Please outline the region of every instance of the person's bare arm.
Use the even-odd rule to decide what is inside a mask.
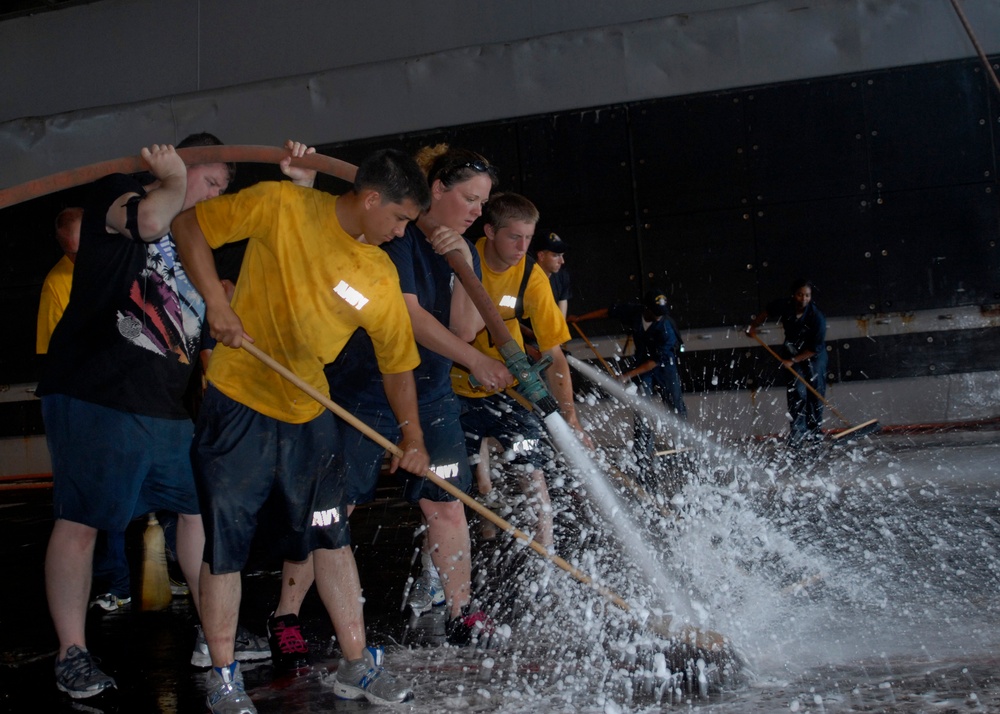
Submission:
[[[781,364],[786,367],[791,367],[796,364],[807,360],[815,356],[818,352],[810,350],[803,350],[793,357],[789,359],[782,359]]]
[[[416,341],[424,347],[468,368],[480,383],[492,391],[501,390],[513,384],[514,379],[504,364],[483,354],[467,343],[463,341],[428,312],[420,306],[416,295],[404,292],[404,298],[410,317]]]
[[[171,229],[181,262],[192,283],[206,302],[206,321],[209,326],[211,336],[225,345],[234,348],[239,348],[244,339],[253,342],[252,338],[244,332],[242,322],[230,305],[226,290],[218,275],[211,249],[197,219],[196,211],[192,208],[183,212],[174,219]]]
[[[138,204],[136,226],[140,235],[134,236],[129,226],[129,201],[139,194],[133,193],[122,194],[108,210],[105,221],[108,231],[154,243],[169,232],[172,219],[182,210],[186,192],[187,168],[173,146],[155,144],[148,148],[143,147],[139,153],[149,166],[151,174],[159,180],[159,185],[148,192]]]
[[[430,459],[424,443],[420,421],[416,389],[412,371],[391,374],[383,374],[383,383],[387,399],[401,429],[401,438],[398,446],[403,452],[402,458],[394,455],[391,461],[391,471],[395,472],[397,468],[401,467],[408,472],[422,476],[427,470],[430,464]]]
[[[314,186],[317,170],[292,166],[292,158],[300,158],[306,155],[315,154],[315,148],[300,142],[288,140],[284,146],[289,152],[289,156],[279,162],[280,169],[294,184],[310,188]]]
[[[449,328],[462,342],[470,343],[485,326],[485,321],[461,281],[456,278],[453,289],[451,305],[451,316]]]
[[[453,287],[448,328],[464,342],[471,342],[475,336],[486,324],[461,281],[456,277]],[[437,254],[443,257],[453,251],[457,251],[469,266],[473,268],[473,261],[469,244],[460,233],[444,226],[436,226],[426,238]]]
[[[620,382],[625,383],[629,382],[635,377],[639,376],[648,372],[655,368],[658,363],[654,360],[647,360],[635,366],[634,368],[623,373],[618,378]]]

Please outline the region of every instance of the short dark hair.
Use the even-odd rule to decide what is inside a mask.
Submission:
[[[800,289],[804,287],[809,287],[811,292],[815,292],[816,290],[815,286],[810,280],[803,278],[798,278],[791,283],[790,294],[794,295]]]
[[[401,203],[408,199],[419,206],[421,211],[426,211],[430,205],[431,196],[427,179],[414,159],[405,153],[395,149],[382,149],[371,154],[362,161],[357,170],[353,188],[356,193],[366,189],[377,191],[381,195],[383,203]]]
[[[484,208],[484,223],[491,225],[494,230],[499,230],[511,222],[520,220],[529,223],[538,223],[540,215],[535,205],[528,199],[522,195],[510,192],[496,194],[489,199]]]
[[[224,144],[219,138],[212,134],[207,132],[201,132],[185,137],[175,148],[180,149],[194,147],[219,146]],[[235,163],[229,162],[224,162],[229,172],[229,181],[232,182],[236,173],[236,167]]]

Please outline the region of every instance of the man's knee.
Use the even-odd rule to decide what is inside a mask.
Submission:
[[[437,502],[426,499],[420,499],[421,509],[428,523],[441,527],[452,528],[463,528],[467,527],[464,509],[464,504],[460,501],[449,501]]]

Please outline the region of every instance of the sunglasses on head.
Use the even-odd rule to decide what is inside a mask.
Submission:
[[[463,167],[467,168],[471,168],[479,172],[494,172],[494,168],[490,165],[482,161],[474,160],[463,164]]]
[[[492,177],[495,178],[497,174],[495,167],[484,161],[478,160],[473,160],[457,165],[447,173],[455,174],[463,169],[468,168],[480,173],[486,173]]]

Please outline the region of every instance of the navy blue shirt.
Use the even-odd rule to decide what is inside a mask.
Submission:
[[[646,328],[643,324],[643,306],[636,304],[617,304],[611,306],[608,311],[609,316],[620,320],[632,335],[635,342],[635,356],[638,364],[652,360],[659,366],[676,362],[676,351],[680,343],[680,337],[671,320],[668,316],[653,322]]]
[[[410,223],[402,236],[382,245],[396,266],[402,293],[415,295],[420,306],[447,327],[450,323],[450,313],[453,282],[457,279],[444,257],[435,253],[425,235],[414,223]],[[390,408],[384,392],[382,376],[378,370],[370,337],[362,330],[357,330],[336,360],[325,368],[333,400],[368,402],[372,409]],[[450,373],[452,361],[418,344],[421,363],[414,371],[419,404],[429,404],[452,392]],[[478,253],[470,243],[474,272],[481,278],[481,269]]]
[[[797,317],[798,304],[793,298],[787,297],[773,301],[765,307],[767,315],[780,321],[784,331],[784,344],[792,357],[804,351],[825,353],[826,319],[812,301],[807,305],[801,317]]]

